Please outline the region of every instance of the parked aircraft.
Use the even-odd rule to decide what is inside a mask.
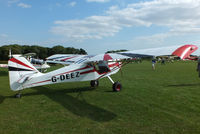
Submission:
[[[140,58],[152,56],[159,57],[171,57],[175,58],[173,57],[178,57],[183,60],[189,58],[192,53],[198,49],[199,48],[195,45],[194,45],[186,44],[188,45],[178,46],[163,47],[157,48],[144,49],[131,51],[122,52],[121,54],[122,54],[132,57],[142,57]]]
[[[26,58],[36,69],[40,70],[40,72],[46,71],[49,67],[50,69],[50,67],[44,60],[33,58],[36,54],[37,53],[28,53],[23,55],[19,54],[13,54],[12,56],[11,51],[10,49],[9,51],[9,56],[7,57],[11,58],[14,57],[18,57],[22,56]],[[0,68],[8,68],[8,64],[0,64]]]
[[[8,62],[10,86],[13,91],[19,91],[23,89],[32,87],[58,83],[67,82],[89,81],[91,81],[90,83],[92,87],[95,87],[99,85],[99,84],[98,80],[105,77],[109,78],[109,79],[113,84],[113,90],[116,91],[120,91],[122,86],[119,82],[115,82],[111,79],[110,75],[114,74],[118,72],[122,65],[122,59],[128,59],[129,57],[117,54],[102,54],[100,55],[93,56],[83,55],[77,55],[71,56],[71,58],[76,56],[77,57],[82,57],[81,60],[75,61],[71,64],[62,68],[46,73],[42,73],[37,70],[26,58],[22,57],[17,57],[11,58]],[[15,96],[20,97],[20,93],[19,93]]]
[[[69,55],[63,54],[59,54],[48,57],[46,61],[53,63],[69,64],[69,65],[59,69],[46,73],[42,73],[37,70],[27,59],[21,56],[12,58],[8,61],[9,77],[11,90],[15,91],[19,91],[24,89],[27,88],[45,85],[49,84],[53,84],[65,82],[73,82],[86,81],[90,81],[90,85],[93,87],[97,87],[99,84],[99,79],[106,77],[112,82],[113,86],[113,91],[119,91],[123,88],[120,82],[114,82],[110,76],[118,72],[123,65],[129,62],[130,56],[121,55],[125,53],[115,54],[111,54],[88,55],[75,55],[71,54]],[[185,48],[191,50],[195,45],[190,45]],[[133,53],[134,56],[141,57],[145,54],[137,54]],[[21,96],[20,92],[16,93],[16,98]],[[181,52],[186,54],[189,52]]]

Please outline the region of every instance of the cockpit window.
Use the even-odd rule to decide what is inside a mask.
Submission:
[[[100,73],[105,73],[111,70],[109,69],[107,61],[100,61],[96,63],[94,63],[94,68]]]

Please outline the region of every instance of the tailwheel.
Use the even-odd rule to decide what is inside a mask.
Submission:
[[[93,87],[98,87],[99,83],[99,81],[97,80],[91,80],[90,84],[92,88]]]
[[[122,86],[121,83],[117,82],[116,81],[113,85],[113,90],[114,92],[118,92],[122,90]]]
[[[21,98],[21,93],[17,93],[15,96],[15,98]]]

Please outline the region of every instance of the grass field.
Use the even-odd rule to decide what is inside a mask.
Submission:
[[[8,76],[6,69],[1,69],[0,74],[0,134],[7,134],[11,133],[16,134],[27,134],[31,133],[44,134],[62,134],[66,133],[73,134],[83,133],[90,134],[127,134],[131,133],[142,134],[187,134],[200,133],[200,80],[196,71],[196,62],[189,61],[172,63],[165,65],[161,65],[157,64],[155,72],[151,68],[151,63],[146,61],[141,64],[129,64],[123,68],[123,76],[119,73],[111,77],[116,81],[120,81],[123,85],[123,90],[120,92],[111,92],[112,84],[107,78],[100,80],[100,86],[96,89],[90,88],[89,82],[67,83],[51,85],[28,89],[23,91],[21,100],[13,97],[15,93],[9,89]]]

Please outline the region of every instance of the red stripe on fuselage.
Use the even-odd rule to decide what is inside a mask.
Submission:
[[[28,86],[35,84],[37,84],[50,81],[52,80],[50,79],[46,80],[37,82],[27,85]]]
[[[111,72],[110,71],[103,73],[99,73],[98,70],[95,69],[91,70],[79,73],[82,75],[82,74],[86,74],[94,72],[97,72],[99,75],[109,73],[107,72]],[[109,70],[111,66],[112,67],[116,67],[114,66],[121,68],[119,66],[121,65],[117,62],[114,63],[109,65]]]
[[[80,75],[87,74],[93,72],[95,72],[94,68],[93,70],[91,70],[79,73],[82,74]]]
[[[84,69],[91,68],[90,66],[88,66],[78,69],[66,72],[55,75],[53,76],[56,76],[69,73],[76,71],[80,71]]]
[[[10,59],[10,61],[11,61],[21,65],[29,68],[35,70],[35,69],[31,67],[20,61],[14,58]]]
[[[37,84],[45,82],[52,81],[50,79],[48,80],[42,81],[34,83],[31,84]]]
[[[111,67],[118,66],[119,68],[119,63],[117,62],[114,63],[109,65],[109,69]]]

